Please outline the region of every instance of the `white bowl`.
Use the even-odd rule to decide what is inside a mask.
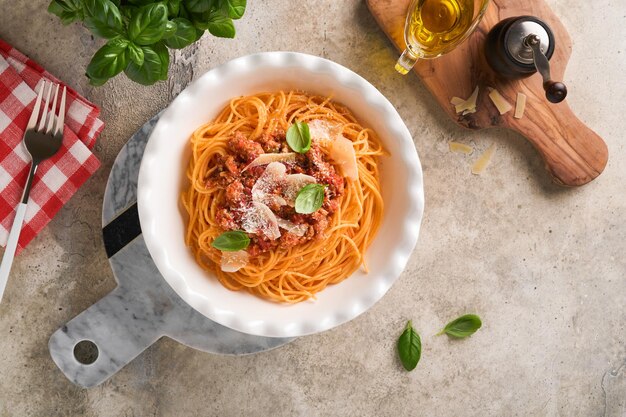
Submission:
[[[379,91],[363,78],[341,65],[319,57],[294,52],[268,52],[241,57],[211,70],[187,87],[170,105],[160,118],[145,149],[138,178],[138,210],[144,239],[151,255],[163,277],[182,299],[211,320],[244,333],[269,337],[294,337],[323,331],[353,319],[368,309],[384,295],[404,269],[418,238],[424,203],[421,165],[409,131],[392,105]],[[366,256],[370,274],[358,270],[340,284],[330,286],[318,294],[317,300],[290,305],[267,301],[243,291],[235,292],[224,288],[217,279],[198,265],[184,242],[186,218],[179,202],[180,193],[187,185],[185,173],[190,154],[189,137],[198,126],[212,120],[231,98],[263,91],[297,89],[325,96],[332,95],[334,100],[347,106],[361,123],[375,130],[391,155],[381,159],[381,185],[385,206],[384,220]]]

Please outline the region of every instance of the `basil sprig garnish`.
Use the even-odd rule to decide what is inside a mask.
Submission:
[[[250,242],[250,238],[244,232],[240,231],[228,231],[223,233],[214,240],[211,244],[216,249],[223,251],[236,251],[241,250],[247,248]]]
[[[287,131],[286,136],[286,140],[290,148],[294,151],[302,154],[310,150],[311,144],[311,139],[308,124],[304,122],[295,122]]]
[[[452,337],[457,338],[464,338],[470,336],[478,330],[482,325],[480,318],[476,315],[472,314],[468,314],[460,317],[452,321],[445,326],[437,335],[440,335],[445,333]]]
[[[298,193],[295,200],[295,209],[296,213],[305,214],[310,214],[315,212],[322,206],[324,199],[324,185],[314,183],[305,185]]]
[[[421,340],[419,334],[413,329],[411,320],[409,320],[404,331],[398,339],[397,347],[400,359],[404,368],[408,371],[412,371],[417,365],[421,356]]]

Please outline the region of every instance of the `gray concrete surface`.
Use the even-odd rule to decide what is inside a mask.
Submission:
[[[101,88],[89,87],[81,74],[98,45],[81,25],[63,26],[45,11],[47,1],[0,1],[0,35],[102,106],[106,126],[96,150],[104,165],[16,261],[0,313],[0,416],[248,416],[405,416],[626,416],[626,238],[625,133],[626,4],[621,0],[549,0],[549,4],[561,16],[573,39],[574,49],[566,75],[570,105],[578,116],[608,142],[611,158],[603,175],[585,187],[565,190],[551,184],[535,151],[521,136],[502,130],[470,132],[453,125],[415,76],[400,77],[392,72],[396,54],[361,1],[252,1],[244,18],[237,23],[238,39],[231,41],[204,37],[194,52],[177,58],[174,81],[146,88],[119,78]],[[166,106],[180,84],[229,59],[251,52],[292,49],[330,58],[362,74],[393,102],[410,128],[425,170],[426,211],[420,240],[405,273],[377,305],[356,320],[325,333],[303,338],[275,351],[244,357],[223,357],[198,352],[170,340],[162,340],[107,382],[88,391],[71,385],[55,367],[46,349],[49,334],[115,287],[100,236],[100,212],[105,183],[114,157],[130,135],[155,113]],[[396,358],[395,341],[410,317],[423,337],[423,358],[414,372],[404,372]],[[453,341],[432,335],[447,321],[464,312],[478,312],[485,327],[469,340]],[[448,141],[471,143],[479,153],[495,141],[498,153],[483,176],[473,176],[468,168],[473,157],[448,152]]]

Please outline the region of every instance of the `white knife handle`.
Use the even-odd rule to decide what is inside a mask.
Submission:
[[[16,213],[8,239],[7,243],[0,267],[0,303],[2,298],[8,279],[16,249],[27,207],[27,203],[20,203],[17,208]]]

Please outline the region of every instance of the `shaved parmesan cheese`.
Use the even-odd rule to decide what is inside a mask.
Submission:
[[[240,251],[228,252],[229,251],[222,252],[221,263],[221,270],[225,272],[235,272],[244,267],[248,264],[249,257],[246,250],[238,250]]]
[[[296,224],[288,220],[278,217],[277,220],[279,227],[284,229],[293,234],[300,237],[306,233],[308,229],[308,224]]]
[[[253,201],[265,204],[271,204],[286,205],[287,203],[284,198],[273,193],[276,188],[280,186],[284,182],[286,175],[286,166],[279,162],[271,162],[268,165],[262,175],[257,180],[252,188],[251,192]]]
[[[356,156],[352,141],[339,134],[331,144],[330,153],[331,157],[340,168],[343,176],[354,180],[358,180],[358,170]]]
[[[490,161],[495,151],[495,142],[483,153],[473,165],[471,169],[471,172],[476,175],[480,175],[486,168]]]
[[[522,118],[525,110],[526,100],[527,96],[525,94],[517,92],[516,106],[514,116],[514,117],[518,119]]]
[[[459,113],[463,113],[463,115],[476,112],[476,105],[479,89],[477,85],[472,94],[468,99],[464,100],[458,97],[453,97],[450,102],[455,106],[455,110],[457,114]]]
[[[449,148],[451,152],[455,152],[462,153],[469,155],[473,152],[473,148],[471,146],[456,142],[450,142],[449,144]]]
[[[327,146],[330,142],[334,140],[336,136],[341,134],[342,126],[338,123],[333,123],[323,120],[315,119],[307,122],[309,129],[309,133],[312,141],[316,142],[323,146]]]
[[[512,109],[511,105],[496,89],[490,88],[489,91],[489,96],[491,100],[498,110],[501,115],[506,113]]]
[[[253,202],[251,207],[242,210],[242,227],[246,232],[256,234],[262,234],[271,240],[275,240],[279,238],[281,234],[278,225],[276,216],[267,205],[257,202]]]
[[[465,102],[466,101],[460,98],[455,96],[456,97],[452,97],[451,101],[450,99],[451,104],[455,105],[455,106]]]
[[[295,162],[296,158],[296,153],[267,153],[266,154],[262,154],[255,159],[242,170],[242,172],[250,168],[262,165],[266,165],[275,162]]]
[[[286,176],[284,180],[283,189],[283,196],[287,204],[292,207],[295,206],[295,202],[298,192],[305,186],[309,184],[316,183],[317,181],[314,177],[304,174],[292,174]]]

